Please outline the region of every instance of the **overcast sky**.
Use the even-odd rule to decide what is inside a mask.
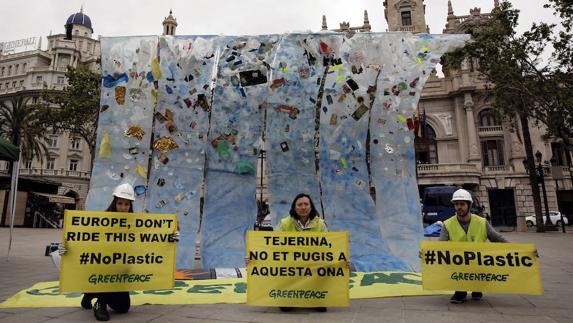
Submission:
[[[269,0],[186,0],[64,0],[0,0],[0,42],[8,41],[37,36],[46,36],[52,33],[63,33],[66,19],[83,5],[84,11],[92,20],[95,38],[99,35],[106,36],[158,35],[162,34],[162,22],[171,8],[178,23],[177,35],[212,34],[241,35],[248,34],[283,33],[293,31],[320,31],[322,14],[326,15],[329,28],[338,28],[338,24],[343,21],[349,21],[352,26],[361,25],[363,20],[363,11],[368,10],[370,23],[374,32],[384,32],[387,28],[382,0],[289,0],[285,1]],[[550,10],[541,8],[544,1],[534,0],[513,0],[514,6],[521,9],[521,26],[528,26],[534,21],[558,22]],[[445,25],[447,13],[447,0],[426,0],[426,20],[432,33],[441,33]],[[470,8],[479,7],[485,12],[489,12],[493,7],[493,0],[452,0],[455,15],[468,15]]]

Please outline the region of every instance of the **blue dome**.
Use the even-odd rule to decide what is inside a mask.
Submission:
[[[66,25],[75,24],[84,26],[88,28],[93,32],[92,23],[91,24],[91,19],[81,11],[80,12],[70,15],[66,22]]]

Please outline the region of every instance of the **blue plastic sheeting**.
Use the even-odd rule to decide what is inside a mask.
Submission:
[[[354,37],[348,40],[340,34],[323,40],[323,47],[327,47],[334,57],[340,57],[341,61],[332,63],[326,78],[324,95],[330,97],[322,100],[320,119],[320,177],[325,216],[328,220],[329,228],[334,231],[349,231],[351,261],[359,271],[391,270],[398,271],[408,271],[412,269],[401,259],[392,255],[384,239],[380,234],[380,221],[376,214],[376,206],[369,192],[370,182],[366,157],[366,143],[370,115],[369,111],[375,97],[372,92],[381,74],[378,65],[381,54],[377,50],[378,42],[371,40],[376,36]]]
[[[376,210],[381,223],[381,231],[392,253],[406,262],[415,270],[419,270],[419,261],[418,257],[419,241],[423,235],[421,216],[415,170],[414,149],[413,117],[416,115],[418,103],[423,87],[441,56],[447,51],[462,46],[467,39],[467,35],[457,35],[453,37],[446,35],[422,35],[408,36],[399,33],[374,35],[378,50],[383,54],[377,59],[382,70],[376,90],[376,99],[371,111],[370,126],[370,135],[372,183],[376,190]]]
[[[179,267],[192,267],[196,233],[200,220],[200,196],[205,196],[200,232],[203,267],[234,267],[242,265],[245,249],[245,233],[253,224],[257,214],[255,198],[257,159],[260,149],[265,148],[267,152],[270,206],[274,224],[287,215],[293,197],[300,192],[309,193],[331,231],[350,231],[351,260],[360,271],[419,270],[418,245],[422,229],[414,160],[414,120],[418,114],[417,106],[423,87],[442,54],[465,43],[468,35],[414,35],[403,33],[367,33],[353,34],[322,33],[254,36],[248,37],[206,36],[103,38],[102,43],[102,98],[95,160],[87,203],[88,209],[101,210],[108,206],[114,186],[127,182],[137,187],[136,211],[177,213],[181,232],[177,263]],[[266,144],[261,145],[266,112]],[[148,164],[152,152],[151,170]]]
[[[202,243],[201,248],[203,267],[233,267],[244,263],[245,245],[245,233],[255,222],[257,212],[255,199],[256,179],[256,168],[263,123],[263,114],[269,90],[267,84],[270,77],[270,67],[280,36],[268,36],[240,37],[224,37],[218,40],[220,45],[217,55],[219,60],[211,116],[211,128],[209,134],[209,146],[207,150],[207,167],[204,217],[201,230]]]
[[[272,224],[276,225],[281,218],[288,215],[293,198],[300,193],[306,193],[310,195],[321,214],[319,184],[315,163],[315,136],[316,100],[325,70],[319,51],[320,38],[316,35],[301,35],[295,34],[283,36],[272,67],[272,79],[269,83],[270,91],[267,114],[266,142],[268,185]]]
[[[102,57],[102,78],[118,80],[106,86],[102,85],[101,90],[100,111],[94,163],[91,176],[90,188],[86,204],[86,210],[105,210],[113,199],[112,192],[116,186],[123,183],[129,183],[136,187],[147,185],[147,175],[149,159],[153,112],[156,104],[154,84],[147,79],[145,75],[150,71],[153,60],[157,57],[157,37],[135,37],[103,38],[101,43]],[[145,204],[145,195],[141,194],[134,200],[134,212],[143,212]],[[138,127],[143,133],[134,131],[137,135],[129,135],[125,133],[130,129],[134,130]]]
[[[158,82],[158,104],[155,112],[154,133],[155,144],[161,138],[169,138],[177,144],[178,148],[163,152],[154,148],[149,184],[150,192],[147,208],[151,213],[176,213],[181,237],[177,250],[177,268],[193,268],[195,256],[195,238],[199,226],[201,189],[204,173],[206,143],[209,124],[211,81],[216,64],[214,54],[216,49],[211,37],[164,37],[160,38],[161,77]]]
[[[439,237],[442,229],[443,227],[443,223],[440,221],[438,221],[424,228],[424,236],[429,237]]]

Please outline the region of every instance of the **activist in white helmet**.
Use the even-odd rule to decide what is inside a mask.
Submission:
[[[107,308],[113,309],[117,313],[126,313],[129,311],[131,302],[130,299],[129,291],[120,291],[118,292],[108,292],[84,293],[83,297],[81,301],[81,306],[85,309],[89,309],[93,308],[95,318],[99,321],[107,321],[111,318]],[[112,194],[114,198],[106,210],[106,212],[113,212],[134,213],[133,208],[133,202],[135,199],[135,194],[133,186],[128,183],[117,185]],[[170,241],[175,242],[179,241],[179,232],[177,228],[176,232],[170,235]],[[66,247],[61,243],[58,248],[61,256],[65,255],[67,251]]]
[[[444,221],[440,234],[439,241],[467,242],[485,242],[488,240],[492,242],[509,242],[500,234],[483,218],[477,215],[471,213],[471,207],[473,200],[471,193],[463,189],[458,189],[453,194],[451,201],[454,206],[456,215],[451,217]],[[458,304],[466,302],[467,292],[462,290],[454,293],[450,299],[450,303]],[[480,300],[484,294],[480,291],[473,290],[471,294],[472,300]]]

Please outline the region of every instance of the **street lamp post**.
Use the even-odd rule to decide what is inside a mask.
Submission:
[[[545,221],[544,227],[545,231],[557,231],[557,229],[552,223],[550,219],[549,211],[548,207],[547,194],[545,185],[544,174],[542,163],[542,153],[538,150],[535,154],[536,159],[538,163],[538,173],[540,181],[541,181],[543,198],[544,202],[546,220]]]

